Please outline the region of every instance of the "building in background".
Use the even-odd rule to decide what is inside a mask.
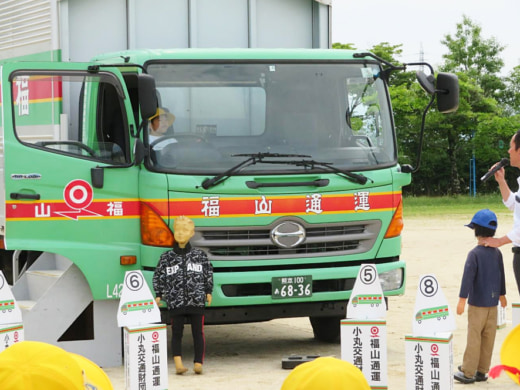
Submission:
[[[331,48],[331,0],[125,0],[1,0],[0,5],[0,60],[19,57],[42,60],[61,61],[87,61],[100,53],[131,49],[188,48]]]

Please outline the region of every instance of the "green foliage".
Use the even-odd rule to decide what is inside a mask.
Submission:
[[[395,64],[399,63],[397,57],[401,55],[403,50],[402,49],[403,44],[395,45],[391,45],[387,42],[383,42],[374,46],[370,51],[374,54],[383,59],[391,63]]]
[[[352,50],[356,50],[356,47],[351,43],[343,44],[338,42],[332,44],[332,48],[335,49]]]
[[[492,164],[507,155],[508,143],[519,123],[520,118],[509,115],[513,110],[505,108],[500,99],[508,96],[510,106],[519,109],[514,99],[520,95],[502,93],[505,89],[505,82],[500,79],[498,74],[503,66],[503,60],[498,56],[504,48],[493,39],[484,39],[481,35],[481,28],[464,16],[462,23],[457,23],[457,33],[453,36],[448,34],[443,41],[450,51],[443,57],[447,60],[441,68],[445,71],[457,72],[460,86],[460,98],[459,109],[454,113],[442,115],[433,110],[427,117],[426,132],[421,169],[413,178],[413,184],[404,192],[416,195],[424,194],[433,195],[452,195],[468,193],[470,185],[470,159],[474,156],[476,163],[476,175],[477,179],[487,171]],[[485,183],[478,182],[478,192],[487,192],[496,190],[496,184],[491,180]],[[520,70],[517,79],[512,74],[509,83],[520,82]],[[406,148],[406,143],[398,138],[398,145]],[[514,182],[514,178],[508,172],[508,181]],[[501,150],[498,145],[505,145]]]
[[[479,179],[498,159],[508,156],[509,141],[520,125],[520,66],[516,67],[506,78],[500,76],[504,63],[500,56],[504,48],[493,38],[485,38],[479,25],[464,16],[461,22],[456,24],[455,34],[447,34],[441,42],[449,49],[443,57],[445,61],[439,70],[456,73],[459,79],[460,89],[459,107],[456,112],[444,115],[438,112],[434,105],[426,117],[423,149],[421,155],[420,170],[414,174],[412,184],[404,189],[405,195],[449,195],[468,194],[470,186],[470,159],[476,158],[477,193],[487,193],[496,191],[496,184],[493,179],[481,184]],[[415,72],[392,72],[389,89],[392,101],[397,139],[399,163],[415,166],[419,150],[419,137],[423,112],[430,99],[415,81]],[[398,66],[403,45],[395,45],[383,41],[369,50],[374,54]],[[506,177],[512,189],[516,187],[517,169],[507,168]],[[354,44],[337,44],[332,46],[339,49],[354,48]]]
[[[505,89],[498,92],[500,99],[505,105],[505,109],[507,114],[511,115],[520,114],[520,65],[516,66],[504,80],[506,87]]]
[[[449,50],[448,54],[443,55],[446,61],[443,67],[443,70],[454,72],[464,72],[470,77],[476,80],[483,90],[486,96],[493,96],[496,90],[502,90],[505,86],[503,82],[498,75],[504,65],[504,61],[500,57],[500,53],[506,48],[499,44],[495,38],[484,39],[481,35],[481,27],[472,21],[467,17],[463,15],[463,21],[456,25],[457,30],[454,36],[447,34],[442,42]]]

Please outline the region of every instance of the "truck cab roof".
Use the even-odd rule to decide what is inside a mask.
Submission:
[[[212,49],[154,49],[128,50],[103,54],[93,58],[93,61],[104,63],[132,63],[143,64],[151,60],[164,60],[168,59],[181,60],[189,60],[191,61],[212,59],[219,60],[330,60],[351,60],[355,59],[354,54],[361,53],[361,51],[349,50],[325,49],[248,49],[244,48],[224,49]]]

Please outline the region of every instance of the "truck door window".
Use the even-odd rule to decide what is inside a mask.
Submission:
[[[13,113],[16,135],[22,143],[54,152],[115,164],[125,164],[128,160],[128,126],[120,95],[117,89],[116,79],[111,74],[81,74],[77,72],[54,74],[50,72],[35,73],[37,72],[17,72],[11,77]]]

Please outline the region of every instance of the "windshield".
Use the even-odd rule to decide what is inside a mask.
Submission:
[[[147,71],[156,78],[160,108],[149,124],[145,139],[150,149],[150,165],[158,171],[198,174],[218,174],[240,163],[245,158],[238,155],[262,153],[304,155],[317,161],[333,164],[335,168],[346,170],[368,170],[396,164],[396,149],[389,104],[385,84],[378,76],[380,69],[376,64],[315,63],[194,63],[186,64],[160,62],[148,64]],[[251,164],[235,174],[300,173],[305,168],[292,164],[284,164],[283,159],[278,164]],[[319,166],[313,166],[313,171],[323,171]]]

